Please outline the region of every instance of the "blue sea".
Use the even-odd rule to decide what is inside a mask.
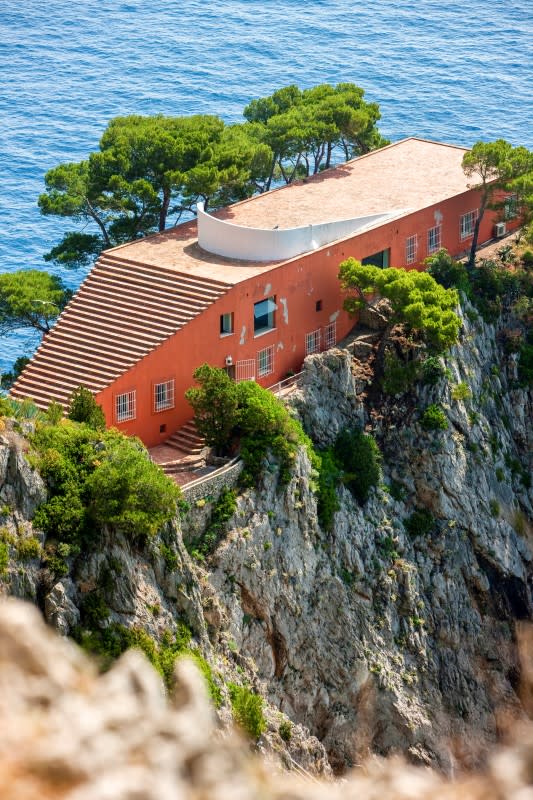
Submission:
[[[2,0],[0,7],[0,271],[46,267],[41,255],[58,241],[66,227],[61,221],[41,217],[36,204],[46,171],[60,162],[80,160],[95,148],[109,118],[123,113],[166,114],[218,113],[227,121],[239,121],[245,103],[292,82],[304,88],[323,82],[352,81],[365,88],[367,99],[378,102],[382,112],[381,131],[392,140],[417,135],[464,145],[500,137],[533,148],[533,5],[530,0],[468,0],[367,0],[363,4],[344,0],[221,0],[214,2],[155,0],[86,0],[82,3],[63,0]],[[0,369],[7,368],[18,355],[30,353],[36,342],[26,330],[0,340]],[[79,271],[62,275],[72,288],[85,276]]]

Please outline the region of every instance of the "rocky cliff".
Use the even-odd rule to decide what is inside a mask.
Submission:
[[[226,683],[245,679],[268,700],[268,728],[259,743],[314,772],[328,772],[320,740],[336,772],[357,764],[369,753],[403,753],[415,762],[434,765],[445,772],[480,763],[500,734],[502,712],[521,717],[516,622],[531,618],[531,441],[532,393],[516,387],[516,356],[505,352],[498,329],[471,313],[464,315],[461,341],[446,358],[444,376],[433,386],[416,383],[397,396],[372,392],[369,362],[377,338],[372,332],[343,348],[307,358],[302,382],[289,401],[318,445],[329,446],[340,430],[362,424],[375,435],[383,453],[383,481],[361,506],[343,484],[337,490],[339,507],[331,531],[322,530],[317,517],[316,478],[304,450],[299,453],[289,485],[279,486],[276,463],[267,463],[257,487],[242,492],[219,547],[204,563],[192,562],[185,547],[202,535],[217,500],[208,496],[142,548],[112,531],[98,532],[98,546],[83,557],[69,560],[70,573],[58,580],[41,566],[38,553],[19,542],[41,535],[31,529],[31,516],[45,489],[24,458],[25,440],[15,431],[5,431],[0,446],[0,522],[5,553],[3,591],[38,602],[50,623],[65,635],[86,624],[84,600],[96,591],[106,605],[101,624],[143,628],[156,640],[183,620],[193,632],[195,644],[215,669],[224,699],[219,717],[228,720]],[[421,423],[422,409],[437,403],[445,412],[448,428],[428,431]],[[281,712],[295,723],[290,736],[280,736]],[[422,513],[423,526],[413,524],[413,513]]]

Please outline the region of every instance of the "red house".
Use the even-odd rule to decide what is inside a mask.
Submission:
[[[354,322],[342,308],[343,299],[337,276],[340,262],[350,256],[376,265],[420,268],[425,257],[445,246],[456,257],[469,251],[480,195],[469,188],[461,164],[465,149],[411,137],[299,182],[238,203],[210,216],[199,207],[196,221],[105,251],[11,390],[15,398],[31,397],[43,408],[53,399],[66,405],[73,390],[80,385],[90,388],[104,410],[108,424],[140,437],[148,447],[161,443],[193,415],[183,393],[192,385],[194,368],[205,362],[228,369],[236,380],[253,379],[268,387],[300,367],[306,355],[333,345],[348,333]],[[496,216],[489,211],[482,220],[479,242],[493,238]]]

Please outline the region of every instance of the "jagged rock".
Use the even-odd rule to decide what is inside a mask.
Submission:
[[[66,637],[80,621],[80,611],[73,600],[76,596],[76,591],[74,583],[71,579],[66,578],[55,584],[49,593],[45,596],[45,606],[44,611],[46,621],[62,635]]]

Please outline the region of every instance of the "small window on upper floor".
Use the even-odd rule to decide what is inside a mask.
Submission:
[[[472,237],[473,235],[478,212],[474,210],[460,216],[460,236],[461,240]]]
[[[233,313],[226,313],[220,315],[220,335],[223,336],[231,334],[234,332],[234,328]]]
[[[415,234],[410,236],[406,240],[406,264],[409,265],[415,263],[417,258],[418,236]]]
[[[254,304],[254,335],[258,335],[275,328],[275,315],[276,307],[275,296],[273,296]]]
[[[427,253],[431,254],[438,251],[441,247],[441,226],[437,225],[432,228],[428,229],[427,234]]]
[[[315,306],[317,312],[321,311],[322,309],[322,300],[317,300]]]

